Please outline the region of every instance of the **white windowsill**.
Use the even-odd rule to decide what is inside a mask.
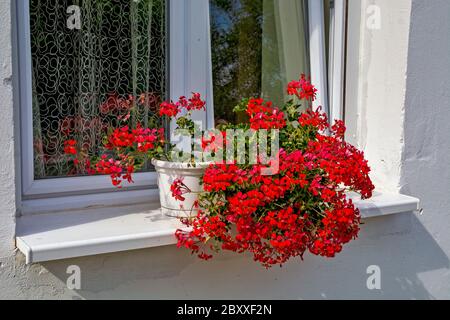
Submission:
[[[17,219],[17,234],[16,241],[18,249],[25,255],[27,263],[33,263],[132,250],[171,245],[177,243],[174,234],[176,230],[183,227],[177,219],[169,218],[161,214],[157,203],[122,207],[94,208],[63,213],[54,213],[24,216]],[[371,200],[354,200],[361,212],[363,218],[367,218],[405,212],[412,212],[419,209],[419,199],[403,195],[395,195],[378,193]]]

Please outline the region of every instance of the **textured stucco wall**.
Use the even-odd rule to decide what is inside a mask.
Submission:
[[[440,0],[426,1],[414,0],[412,6],[408,62],[407,92],[405,107],[405,150],[403,156],[401,187],[402,192],[420,197],[425,213],[419,218],[418,227],[426,229],[438,246],[450,256],[450,126],[450,0]],[[427,290],[439,297],[450,297],[450,271],[448,267],[423,273],[419,276]],[[422,255],[427,248],[421,245],[417,249],[418,255]]]
[[[4,252],[9,251],[13,245],[15,206],[15,178],[14,155],[14,128],[13,123],[14,119],[12,103],[12,85],[11,34],[6,27],[5,32],[0,32],[0,69],[0,144],[1,148],[0,157],[0,245],[0,258],[2,258]],[[8,27],[10,24],[10,7],[8,1],[3,1],[0,5],[0,21]]]
[[[19,146],[19,140],[16,134],[18,128],[14,126],[18,116],[16,105],[13,105],[13,87],[15,79],[13,75],[13,65],[12,61],[14,54],[12,50],[11,1],[0,1],[0,21],[1,25],[0,34],[0,299],[31,298],[45,297],[50,298],[71,298],[73,294],[60,285],[60,281],[50,274],[41,266],[25,266],[22,256],[16,254],[14,241],[15,229],[16,203],[16,189],[20,187],[17,182],[18,174],[15,164],[19,161],[14,159]]]
[[[411,4],[411,0],[350,0],[349,31],[348,44],[346,105],[345,109],[348,128],[348,140],[364,150],[372,168],[372,178],[379,191],[398,192],[400,184],[400,176],[403,145],[404,106],[406,87],[407,65]],[[360,9],[361,15],[354,14]]]
[[[0,298],[54,299],[103,298],[354,298],[450,298],[450,274],[449,270],[450,238],[448,234],[450,203],[447,193],[450,189],[449,170],[447,163],[450,147],[446,141],[450,133],[449,88],[449,42],[448,38],[450,6],[448,0],[418,1],[371,0],[367,2],[381,5],[383,21],[382,29],[365,34],[361,33],[358,62],[363,71],[359,76],[364,86],[364,104],[367,114],[364,125],[366,129],[368,156],[377,161],[377,145],[385,155],[389,149],[394,153],[388,160],[394,159],[392,177],[387,177],[394,188],[400,184],[403,192],[421,197],[424,209],[424,216],[407,213],[387,217],[370,219],[363,225],[360,239],[347,246],[342,254],[331,261],[307,255],[304,262],[293,261],[281,269],[264,270],[244,256],[223,255],[208,263],[199,262],[185,251],[177,250],[174,246],[45,263],[41,265],[25,266],[22,255],[13,253],[14,214],[13,117],[12,110],[9,2],[0,0],[0,20],[3,24],[0,36],[0,145],[0,220],[0,257],[4,257],[0,269]],[[82,272],[82,290],[74,293],[66,288],[66,268],[71,265],[78,265]],[[369,291],[366,286],[366,270],[369,265],[378,265],[381,269],[381,290]],[[375,113],[376,108],[386,108],[388,120]],[[383,88],[383,80],[394,87]],[[381,91],[371,88],[373,81]],[[387,138],[385,146],[377,140]],[[357,95],[361,89],[350,88]],[[395,128],[389,128],[393,120]],[[383,79],[387,67],[388,75]],[[383,129],[388,137],[382,136]]]

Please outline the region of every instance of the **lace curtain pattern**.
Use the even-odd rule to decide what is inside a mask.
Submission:
[[[77,175],[70,166],[64,153],[64,141],[72,138],[82,142],[89,155],[97,155],[107,126],[117,124],[118,118],[130,116],[133,124],[139,123],[146,127],[160,125],[153,122],[152,117],[161,101],[166,97],[166,0],[30,0],[30,17],[33,75],[33,119],[35,178],[39,179]],[[80,8],[81,29],[68,29],[67,21],[70,15],[66,10],[74,4]],[[144,103],[135,103],[138,98]]]
[[[216,123],[245,121],[245,115],[236,115],[231,111],[239,103],[243,97],[262,97],[272,101],[279,106],[286,98],[285,88],[288,82],[297,78],[302,73],[309,74],[308,26],[306,0],[210,0],[211,39],[215,113]]]

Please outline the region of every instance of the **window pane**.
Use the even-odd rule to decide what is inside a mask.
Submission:
[[[161,100],[165,99],[166,91],[166,33],[165,0],[77,0],[30,0],[30,17],[33,75],[33,116],[35,179],[84,174],[81,172],[75,172],[64,154],[64,140],[75,139],[81,142],[89,155],[97,155],[107,126],[118,124],[118,118],[131,114],[131,122],[135,125],[139,123],[147,127],[155,126],[152,116]],[[76,24],[78,18],[76,11],[67,12],[68,8],[75,4],[80,10],[80,29]],[[140,104],[136,102],[141,95],[145,98]]]
[[[278,105],[284,102],[286,98],[285,87],[290,80],[298,79],[301,73],[309,74],[309,57],[306,1],[300,0],[226,0],[210,0],[211,36],[215,114],[216,123],[229,122],[238,122],[244,120],[244,115],[235,116],[232,111],[235,105],[244,97],[261,97],[271,100]]]

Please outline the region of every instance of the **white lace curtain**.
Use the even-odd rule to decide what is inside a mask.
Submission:
[[[33,71],[33,96],[35,171],[35,177],[38,179],[79,174],[68,163],[63,151],[64,143],[67,139],[78,139],[92,156],[98,153],[100,144],[107,126],[117,124],[117,118],[132,110],[132,122],[148,126],[155,125],[148,121],[161,100],[165,99],[166,87],[166,35],[165,0],[30,0],[30,17]],[[79,6],[81,14],[81,29],[68,29],[67,24],[68,15],[67,8],[72,5]],[[127,102],[128,96],[138,97],[142,94],[145,98],[144,106]]]

